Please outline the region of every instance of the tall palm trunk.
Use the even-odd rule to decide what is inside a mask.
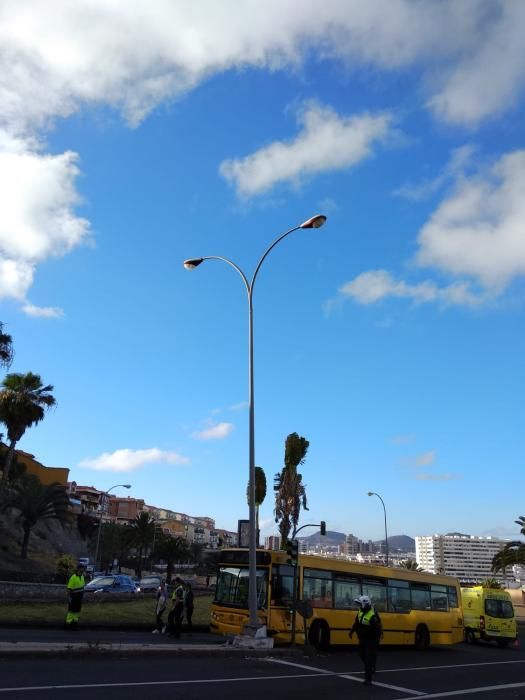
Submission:
[[[9,474],[10,473],[14,458],[16,444],[16,440],[11,440],[9,446],[7,454],[5,459],[3,471],[3,480],[7,482]]]
[[[26,559],[31,528],[30,524],[24,521],[23,528],[23,537],[20,556],[24,559]]]

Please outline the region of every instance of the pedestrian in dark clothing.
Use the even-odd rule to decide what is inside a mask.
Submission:
[[[172,606],[168,616],[168,631],[170,635],[176,638],[180,638],[184,609],[184,589],[182,580],[177,576],[175,580],[176,587],[172,596]]]
[[[67,584],[68,604],[68,610],[66,618],[66,629],[70,630],[74,630],[78,628],[79,619],[82,606],[85,582],[84,574],[85,568],[84,564],[78,563],[75,571],[69,579]]]
[[[191,583],[187,583],[184,598],[184,605],[185,615],[187,623],[187,630],[190,636],[192,633],[192,617],[194,609],[194,596],[192,588]]]
[[[369,597],[363,595],[354,600],[360,607],[358,611],[353,625],[349,633],[350,639],[356,631],[359,642],[359,652],[365,668],[365,676],[364,683],[368,685],[372,685],[372,676],[376,669],[376,663],[377,651],[382,635],[382,625],[380,617],[373,607]]]

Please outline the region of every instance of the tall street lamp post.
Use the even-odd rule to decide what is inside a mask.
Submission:
[[[368,492],[368,496],[377,496],[380,500],[382,504],[384,512],[384,518],[385,540],[386,566],[390,565],[389,564],[389,548],[388,544],[387,523],[386,508],[384,502],[382,498],[378,493],[374,492]]]
[[[102,525],[102,507],[101,509],[99,519],[99,525],[98,529],[95,556],[95,570],[98,570],[98,559],[100,543],[100,537]],[[118,484],[113,486],[102,494],[102,504],[103,506],[104,497],[109,495],[112,490],[116,488],[121,487],[128,489],[132,488],[130,484]]]
[[[277,238],[266,250],[257,264],[250,283],[240,267],[229,259],[221,256],[209,256],[185,260],[183,264],[186,269],[193,270],[206,260],[220,260],[234,268],[240,275],[246,288],[248,299],[248,368],[249,390],[249,551],[248,555],[249,565],[249,621],[245,628],[245,632],[253,634],[259,626],[258,621],[258,611],[256,567],[256,544],[257,540],[255,510],[255,447],[254,414],[254,382],[253,359],[253,289],[258,272],[263,262],[271,250],[282,240],[296,230],[319,228],[325,223],[326,219],[325,215],[316,215],[301,224],[290,229]]]

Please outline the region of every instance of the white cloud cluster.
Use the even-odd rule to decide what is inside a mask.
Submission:
[[[163,451],[157,448],[153,448],[138,450],[123,448],[110,453],[104,453],[95,458],[88,458],[81,461],[78,466],[100,471],[123,472],[127,472],[134,471],[148,464],[157,464],[162,463],[180,465],[189,464],[190,460],[186,457],[175,452],[167,451]]]
[[[75,181],[78,174],[77,155],[69,152],[54,156],[41,153],[32,141],[11,137],[0,131],[0,191],[2,195],[2,205],[0,209],[0,298],[13,298],[23,303],[32,284],[36,264],[50,257],[64,255],[86,237],[89,231],[89,222],[75,215],[73,210],[79,199],[75,189]],[[42,309],[28,302],[22,307],[29,315],[52,316],[60,315],[60,310],[47,308]]]
[[[473,307],[481,304],[483,300],[482,296],[474,292],[468,282],[457,282],[440,288],[434,281],[426,281],[416,284],[410,284],[402,280],[397,280],[387,271],[382,269],[364,272],[340,287],[339,294],[344,298],[352,298],[360,304],[372,304],[389,297],[407,299],[419,304],[435,302],[446,306],[455,304]]]
[[[222,422],[213,425],[213,424],[203,430],[192,433],[191,437],[195,439],[203,441],[216,440],[221,440],[228,437],[234,429],[234,424],[227,422]]]
[[[448,277],[458,278],[456,282],[443,286],[429,280],[413,284],[395,278],[386,270],[373,270],[362,273],[339,288],[340,298],[352,298],[361,304],[372,304],[388,297],[409,299],[416,303],[436,302],[445,305],[459,305],[475,307],[495,298],[506,290],[511,283],[525,276],[525,237],[524,233],[525,209],[525,151],[521,150],[504,155],[489,169],[467,177],[459,173],[457,183],[451,194],[445,197],[419,233],[415,262],[417,266],[436,269]]]
[[[251,0],[189,3],[182,0],[157,0],[153,4],[138,0],[53,0],[21,0],[0,3],[0,187],[17,182],[17,195],[12,202],[3,192],[0,214],[0,295],[25,302],[37,264],[51,256],[66,254],[85,237],[89,223],[75,215],[77,156],[71,152],[46,157],[35,145],[35,137],[56,118],[64,118],[87,105],[108,105],[120,111],[131,126],[139,124],[157,105],[180,96],[213,74],[248,66],[266,70],[299,69],[312,50],[324,58],[338,60],[348,71],[362,68],[388,72],[417,69],[422,76],[421,87],[429,108],[439,120],[472,126],[515,105],[525,85],[525,53],[522,49],[525,3],[502,0],[428,0],[424,4],[405,0],[324,0],[320,13],[318,0]],[[347,121],[329,114],[329,124],[318,124],[319,111],[305,114],[302,132],[294,142],[274,144],[244,159],[223,164],[223,172],[246,194],[264,191],[276,181],[350,165],[365,155],[371,139],[364,134],[353,143]],[[333,152],[334,135],[342,134],[342,153]]]
[[[392,118],[388,114],[340,117],[331,108],[317,104],[309,104],[297,114],[301,130],[295,140],[288,142],[275,142],[242,159],[224,161],[220,167],[221,174],[228,180],[236,185],[237,191],[240,195],[251,196],[265,192],[278,182],[287,181],[297,182],[306,176],[323,172],[348,168],[358,163],[370,155],[373,144],[387,136]]]

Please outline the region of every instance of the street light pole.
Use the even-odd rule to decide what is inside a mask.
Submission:
[[[94,565],[95,567],[95,571],[99,570],[98,569],[98,558],[100,542],[100,538],[102,523],[102,508],[99,516],[99,525],[97,534],[97,538],[95,556],[95,561]],[[102,493],[103,500],[104,500],[104,496],[108,496],[111,491],[116,488],[121,487],[128,489],[132,488],[130,484],[117,484]]]
[[[385,540],[386,566],[390,565],[389,564],[389,548],[388,544],[387,523],[386,508],[384,502],[382,498],[378,493],[374,492],[368,492],[368,496],[377,496],[380,500],[382,504],[384,512],[384,518]]]
[[[248,552],[249,568],[249,590],[248,594],[249,612],[249,620],[244,630],[253,634],[258,627],[257,575],[256,570],[256,547],[257,543],[255,497],[255,432],[254,409],[254,385],[253,314],[253,291],[256,277],[263,262],[271,250],[282,240],[296,230],[318,228],[325,223],[326,217],[322,215],[317,215],[290,229],[277,238],[266,250],[258,262],[250,282],[240,267],[229,259],[221,256],[209,256],[185,260],[183,264],[186,269],[193,270],[206,260],[220,260],[234,268],[240,275],[246,288],[248,299],[248,367],[249,401],[249,548]]]

